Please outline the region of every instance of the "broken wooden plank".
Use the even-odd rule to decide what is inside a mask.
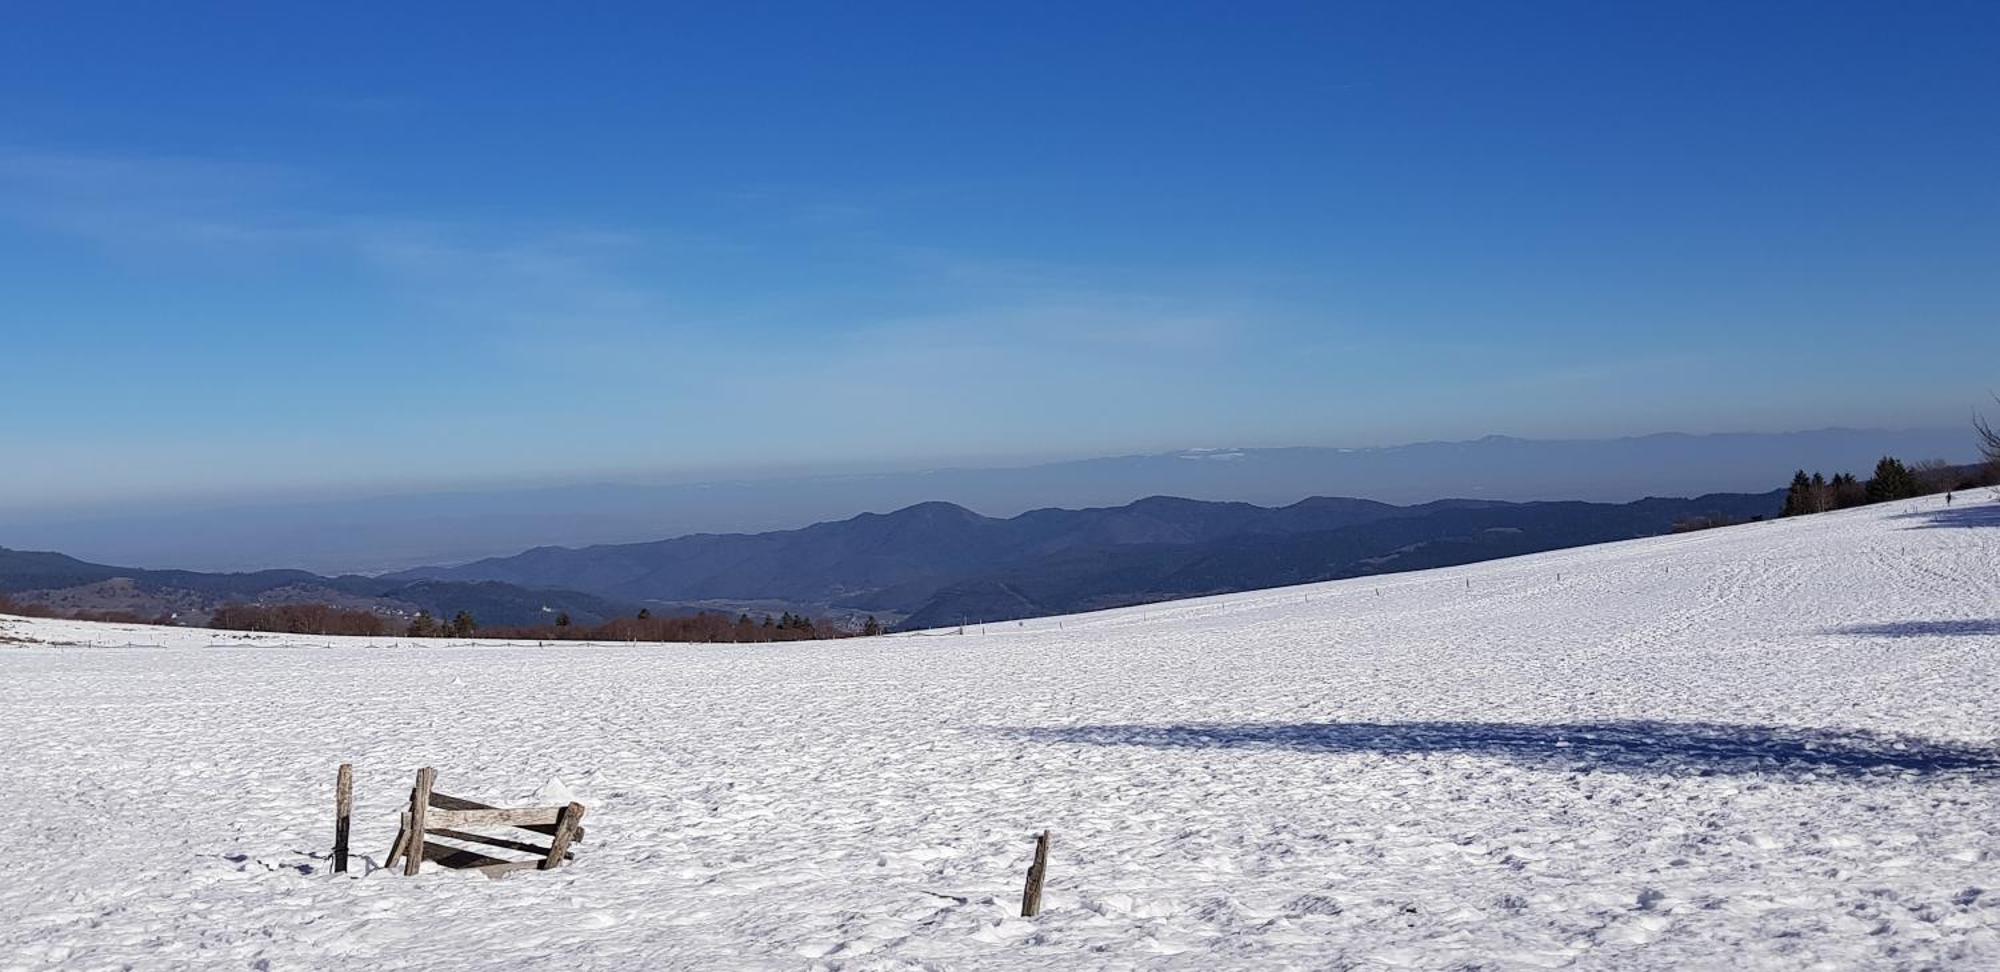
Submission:
[[[519,851],[535,855],[538,859],[546,856],[551,848],[547,846],[490,835],[450,829],[444,829],[433,826],[426,833],[431,837],[441,837],[465,842],[478,843],[500,848]]]
[[[403,853],[405,849],[410,827],[410,815],[406,809],[399,816],[399,828],[390,850],[385,858],[382,867],[387,868],[393,867],[396,861]]]
[[[429,813],[426,819],[431,827],[504,826],[528,827],[558,824],[563,807],[539,807],[535,808],[456,810],[436,810]]]
[[[508,809],[464,798],[438,793],[434,789],[431,800],[431,807],[444,810],[497,810]],[[552,821],[544,824],[505,824],[501,826],[511,826],[553,837],[557,829],[557,824]],[[577,827],[571,843],[583,843],[585,832],[584,827]]]

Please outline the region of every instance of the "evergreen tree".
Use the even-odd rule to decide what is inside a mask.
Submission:
[[[881,634],[883,629],[879,621],[872,615],[866,619],[861,632],[863,636],[876,636]]]
[[[460,610],[449,624],[449,634],[454,637],[469,637],[477,630],[477,624],[475,620],[468,612]]]
[[[1781,512],[1781,516],[1795,516],[1813,512],[1808,505],[1812,487],[1811,480],[1805,470],[1801,469],[1796,472],[1788,489]]]
[[[1884,457],[1878,462],[1874,476],[1866,485],[1866,497],[1869,502],[1882,502],[1913,497],[1919,494],[1920,490],[1915,477],[1902,462],[1892,457]]]
[[[1829,485],[1830,496],[1828,509],[1843,509],[1865,504],[1867,500],[1864,488],[1851,473],[1838,473],[1832,479]]]
[[[565,612],[559,612],[555,620],[555,626],[561,628],[566,628],[570,626],[571,622],[570,616]]]
[[[412,620],[406,629],[406,637],[419,638],[435,637],[439,631],[437,622],[425,612],[420,612]]]
[[[650,610],[642,607],[637,614],[637,619],[642,621],[651,619]]]

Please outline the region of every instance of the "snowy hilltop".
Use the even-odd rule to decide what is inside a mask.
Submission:
[[[9,801],[0,815],[0,966],[21,967],[1007,968],[1996,968],[2000,956],[2000,501],[1963,494],[1562,551],[1459,567],[904,636],[768,645],[522,645],[318,638],[0,618],[0,676]],[[570,866],[493,881],[460,872],[379,870],[416,767],[436,766],[455,791],[518,804],[570,797],[589,806],[589,834]],[[329,873],[335,766],[356,764],[355,868]],[[1024,920],[1017,906],[1035,833],[1054,831],[1041,915]]]

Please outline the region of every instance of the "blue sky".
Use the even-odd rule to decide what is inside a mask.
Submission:
[[[2000,4],[1172,4],[538,5],[10,4],[0,56],[0,507],[433,485],[998,461],[1217,445],[1374,444],[1503,433],[1540,437],[1961,423],[2000,379]]]

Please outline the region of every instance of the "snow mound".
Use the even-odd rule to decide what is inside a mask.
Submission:
[[[580,802],[578,798],[559,776],[552,776],[532,793],[531,798],[534,806],[559,806],[574,802]]]

